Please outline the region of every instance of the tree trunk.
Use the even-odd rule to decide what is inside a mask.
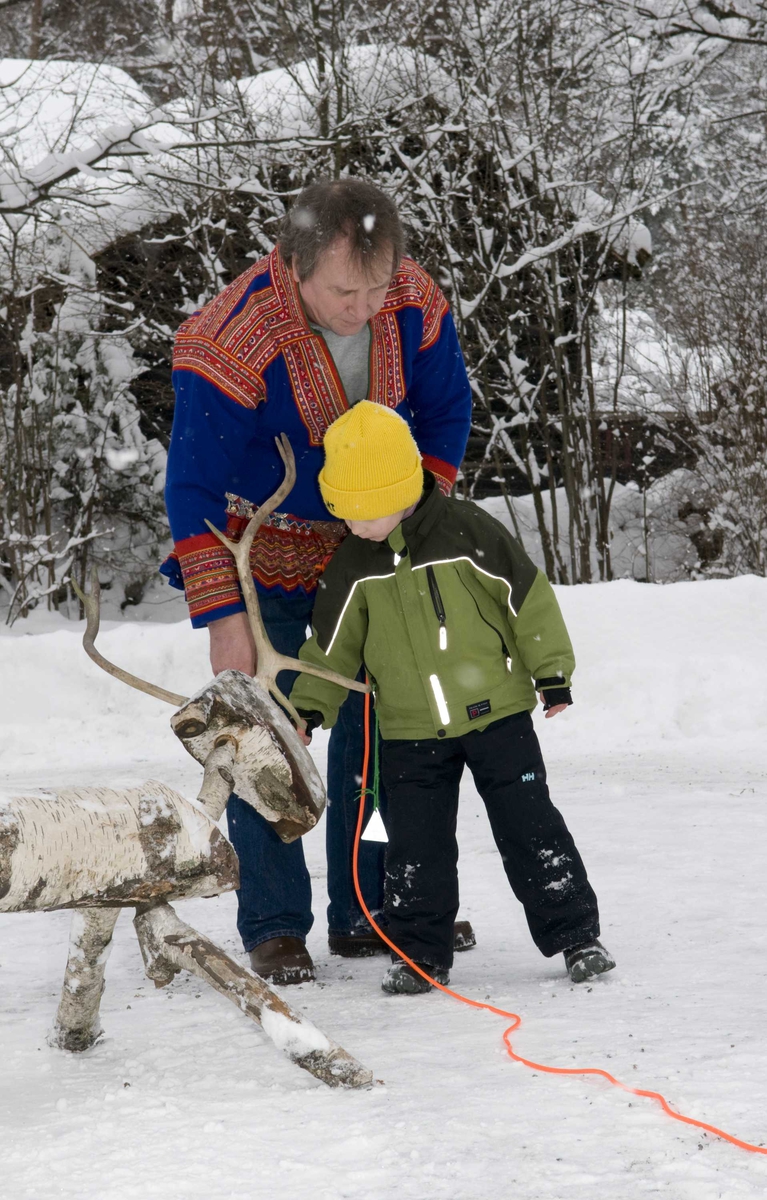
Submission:
[[[30,24],[29,57],[34,60],[39,57],[43,16],[43,0],[33,0],[32,4]]]

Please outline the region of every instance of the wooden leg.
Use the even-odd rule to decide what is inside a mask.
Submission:
[[[55,1025],[50,1040],[52,1045],[74,1052],[84,1051],[94,1044],[102,1034],[99,1016],[99,1008],[104,986],[104,975],[114,927],[121,910],[117,908],[92,908],[73,912],[68,961]]]
[[[295,1063],[330,1086],[363,1087],[372,1083],[372,1073],[324,1035],[305,1018],[297,1014],[260,977],[238,965],[216,945],[183,922],[169,904],[161,904],[136,915],[135,924],[148,976],[162,987],[178,970],[186,969],[207,982],[260,1025],[273,1043]]]

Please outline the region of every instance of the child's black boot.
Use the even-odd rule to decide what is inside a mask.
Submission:
[[[610,954],[598,940],[594,939],[590,942],[580,944],[564,951],[564,959],[569,976],[574,983],[582,982],[613,969],[616,965],[614,960]]]
[[[389,994],[402,994],[411,995],[427,993],[432,989],[432,985],[404,962],[396,962],[389,968],[382,981],[382,989]],[[418,965],[437,982],[445,986],[449,983],[449,970],[426,963],[418,963]]]

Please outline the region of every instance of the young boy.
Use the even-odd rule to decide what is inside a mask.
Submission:
[[[322,576],[313,615],[313,635],[300,652],[301,658],[355,678],[363,662],[373,685],[381,737],[381,769],[386,798],[385,823],[388,835],[385,909],[391,941],[441,983],[447,983],[452,962],[452,931],[458,904],[456,823],[460,777],[467,764],[484,803],[511,888],[523,905],[534,942],[546,957],[563,951],[570,978],[579,983],[616,965],[600,942],[597,902],[569,830],[549,798],[545,769],[530,714],[539,691],[549,718],[570,705],[570,679],[575,664],[571,645],[552,587],[502,525],[474,504],[443,497],[433,476],[422,469],[419,453],[406,421],[384,406],[363,400],[335,421],[325,434],[325,465],[318,479],[327,508],[351,529]],[[307,724],[307,738],[316,726],[332,727],[346,692],[337,686],[302,673],[290,697]],[[415,994],[431,987],[405,963],[396,959],[381,983],[386,992]]]

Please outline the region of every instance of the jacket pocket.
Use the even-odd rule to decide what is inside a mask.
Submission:
[[[506,666],[506,670],[511,674],[512,666],[512,658],[503,633],[484,615],[478,602],[472,591],[466,584],[462,578],[458,574],[458,580],[462,588],[470,597],[476,611],[477,616],[488,628],[494,632],[498,639],[500,647]]]

